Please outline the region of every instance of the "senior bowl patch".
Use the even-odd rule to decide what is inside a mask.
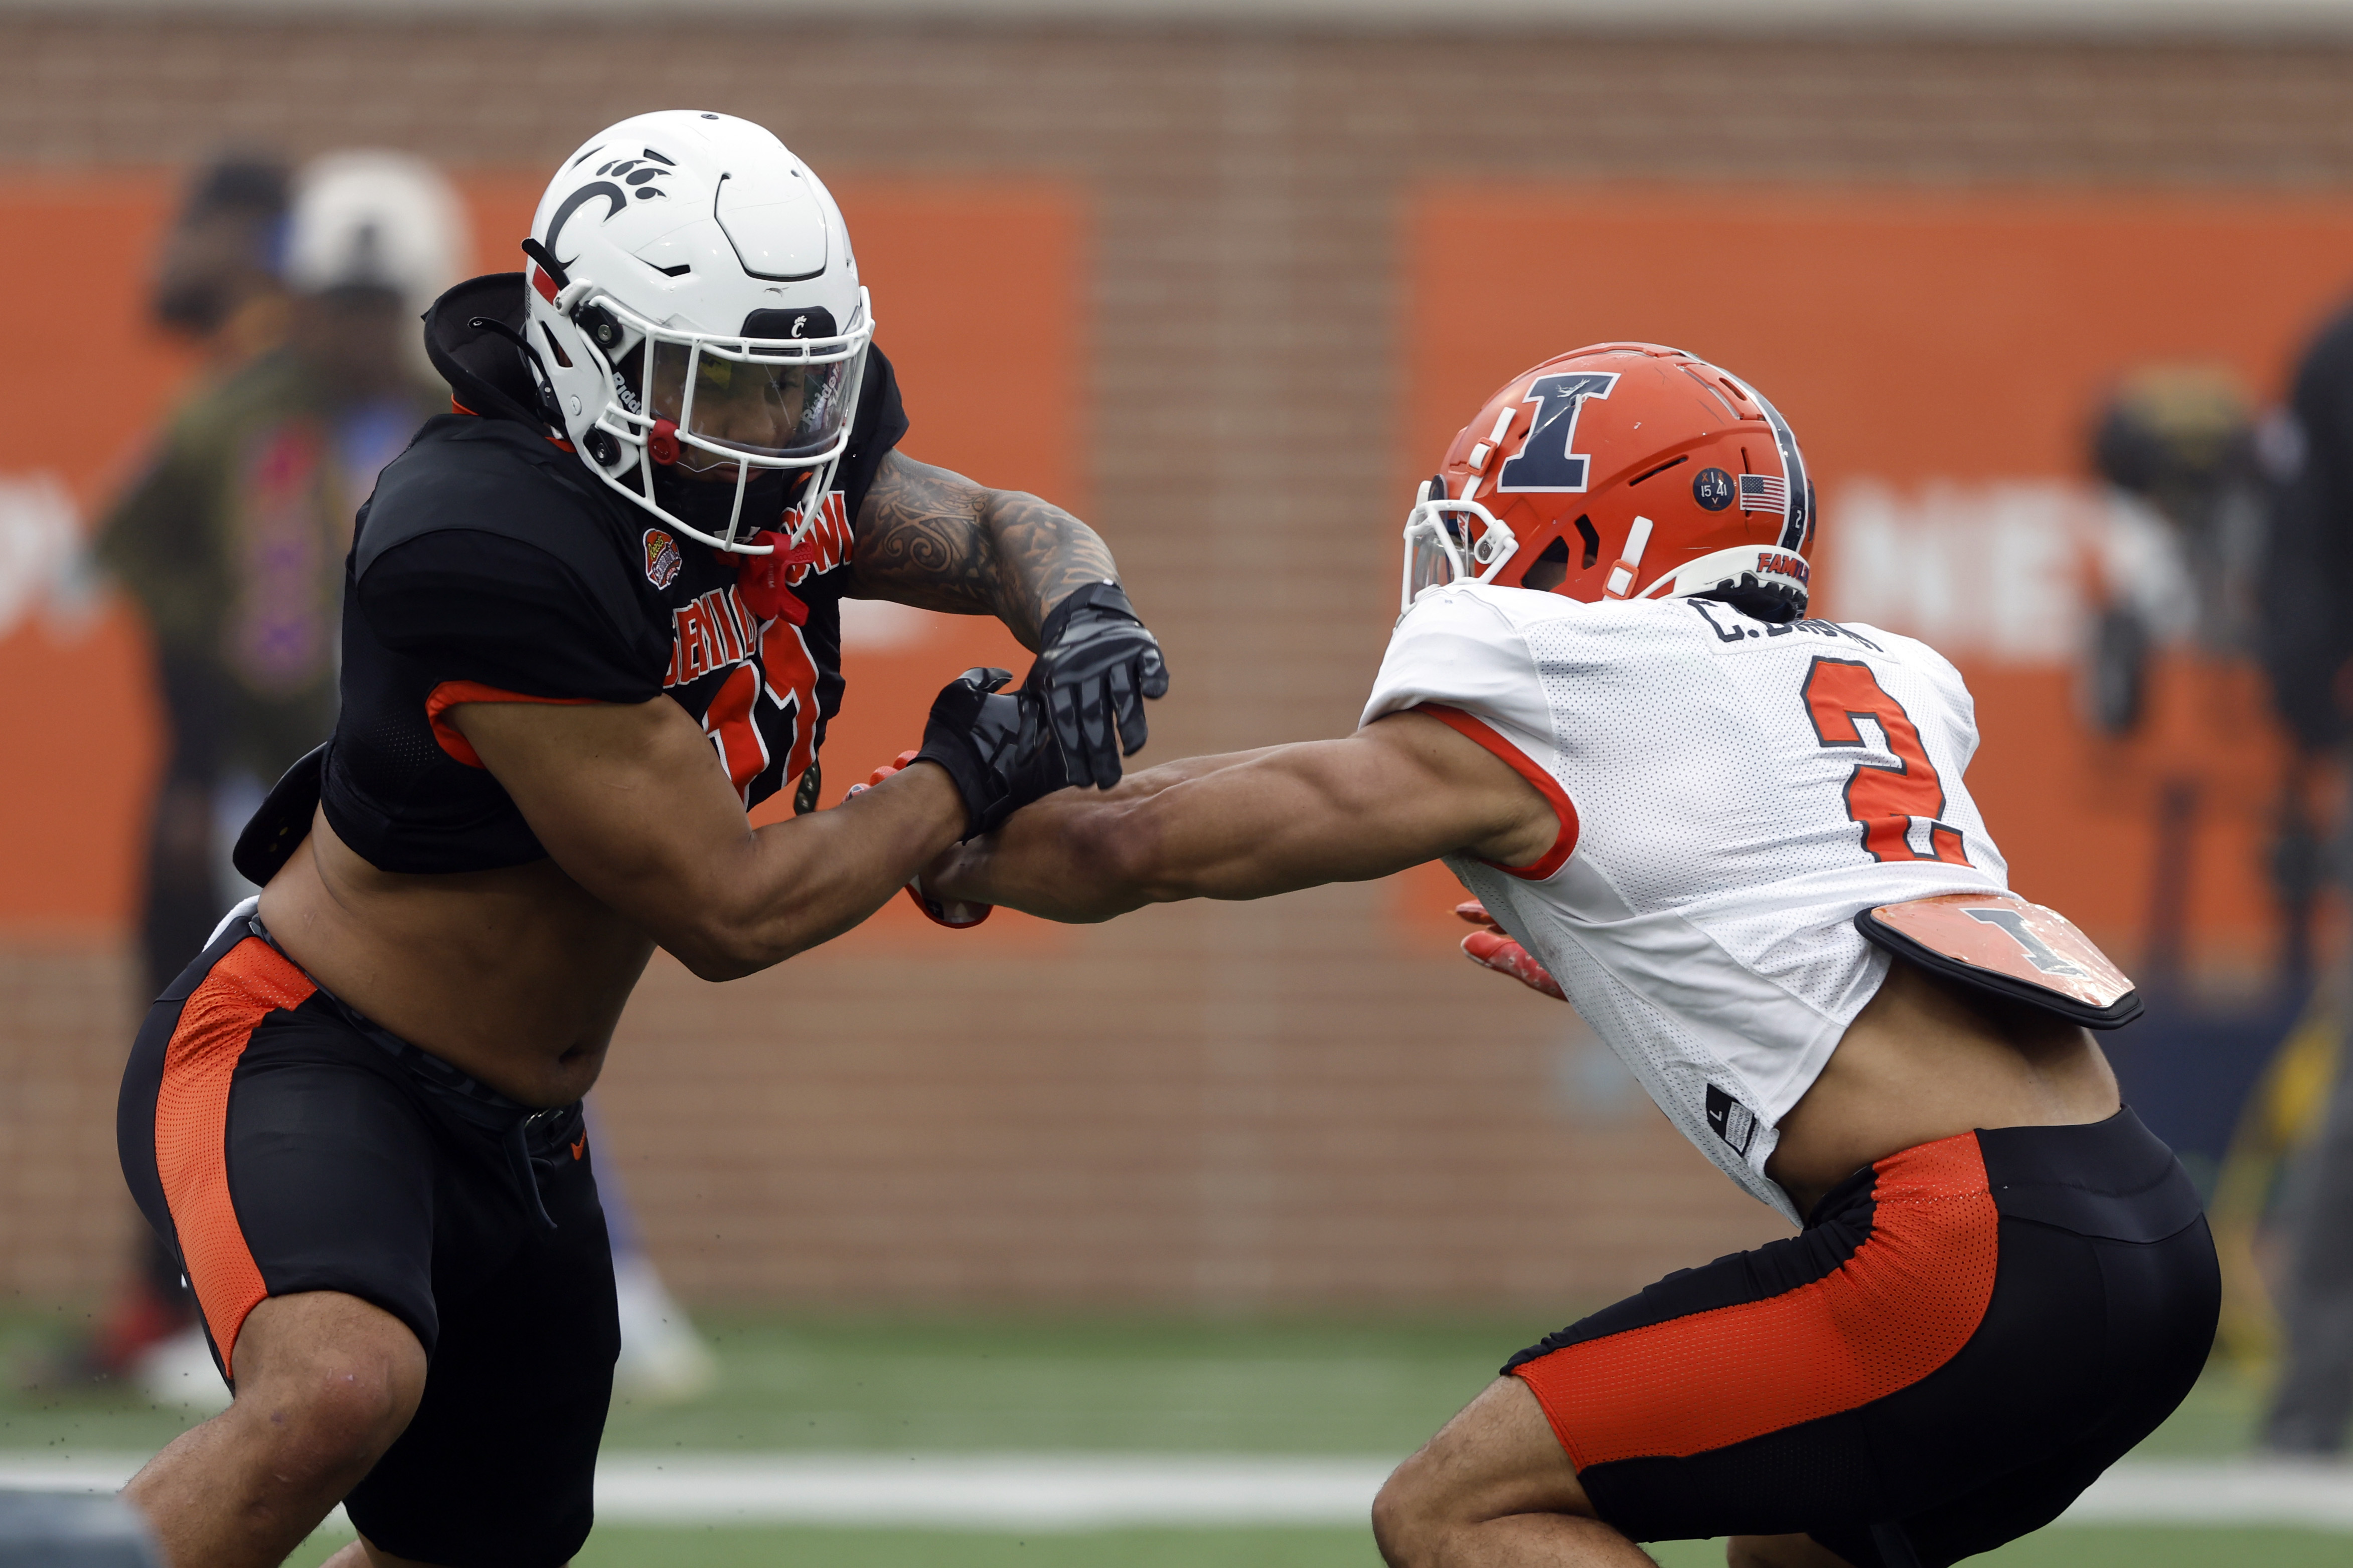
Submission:
[[[682,558],[670,535],[660,529],[647,529],[643,535],[645,574],[657,589],[666,589],[677,576],[682,566]]]

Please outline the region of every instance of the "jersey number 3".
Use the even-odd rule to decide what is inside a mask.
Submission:
[[[1802,689],[1809,715],[1820,744],[1825,748],[1860,748],[1867,744],[1856,721],[1873,719],[1897,761],[1894,766],[1859,762],[1851,773],[1843,794],[1849,817],[1862,827],[1862,846],[1876,860],[1929,859],[1967,866],[1960,832],[1937,820],[1946,800],[1939,775],[1926,755],[1917,730],[1902,705],[1882,689],[1868,664],[1819,656],[1814,659]],[[1915,818],[1926,820],[1931,854],[1923,857],[1913,847],[1911,837]]]

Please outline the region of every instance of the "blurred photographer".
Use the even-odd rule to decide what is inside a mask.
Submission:
[[[2353,710],[2353,623],[2347,622],[2341,595],[2353,566],[2353,312],[2346,312],[2321,331],[2297,370],[2286,416],[2268,427],[2261,449],[2276,493],[2262,590],[2262,637],[2255,641],[2281,714],[2304,752],[2316,758],[2343,751]],[[2265,1448],[2291,1455],[2344,1454],[2347,1426],[2353,1424],[2353,1083],[2341,1047],[2319,1134],[2289,1164],[2282,1205],[2288,1252],[2277,1300],[2288,1351],[2263,1430]],[[2345,877],[2344,846],[2333,868]]]
[[[2256,649],[2270,677],[2278,710],[2308,758],[2343,753],[2353,712],[2353,625],[2343,613],[2342,592],[2353,565],[2353,310],[2324,328],[2297,370],[2287,414],[2266,430],[2262,450],[2275,494],[2267,558],[2260,586],[2263,615]],[[2353,1073],[2345,1072],[2343,1045],[2319,1133],[2290,1163],[2282,1205],[2287,1257],[2276,1300],[2287,1350],[2262,1440],[2274,1453],[2312,1456],[2340,1454],[2353,1421]],[[2341,881],[2348,868],[2340,843],[2333,868]]]
[[[2229,372],[2195,364],[2146,368],[2122,382],[2102,408],[2091,440],[2094,467],[2111,489],[2112,506],[2098,550],[2103,602],[2096,616],[2084,693],[2089,715],[2101,731],[2119,737],[2134,731],[2146,713],[2151,655],[2160,647],[2185,645],[2215,660],[2243,656],[2257,634],[2256,579],[2263,552],[2264,522],[2254,455],[2254,419],[2245,395]]]

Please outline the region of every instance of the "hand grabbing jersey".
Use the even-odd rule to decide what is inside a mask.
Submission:
[[[1559,984],[1526,949],[1502,929],[1478,900],[1468,900],[1455,906],[1457,917],[1479,928],[1462,939],[1461,948],[1474,963],[1518,981],[1529,988],[1557,1000],[1567,1000]]]

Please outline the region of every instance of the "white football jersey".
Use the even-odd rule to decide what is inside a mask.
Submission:
[[[1588,604],[1546,593],[1465,583],[1426,591],[1398,624],[1362,721],[1424,707],[1512,763],[1551,798],[1563,827],[1551,854],[1516,872],[1462,856],[1446,862],[1504,928],[1551,972],[1580,1015],[1621,1057],[1671,1121],[1738,1184],[1792,1219],[1802,1218],[1764,1171],[1782,1119],[1803,1095],[1885,974],[1889,960],[1851,923],[1865,907],[1939,894],[2006,890],[2006,866],[1961,781],[1978,742],[1971,697],[1953,666],[1924,643],[1861,625],[1762,623],[1720,603],[1693,599]]]

